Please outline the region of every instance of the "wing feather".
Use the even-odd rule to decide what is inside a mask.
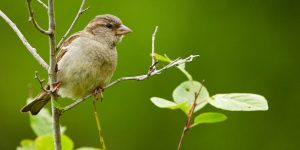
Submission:
[[[66,40],[64,41],[61,47],[59,52],[57,53],[56,58],[57,62],[59,62],[64,55],[68,50],[69,47],[72,42],[73,41],[78,38],[80,37],[80,32],[79,32],[77,33],[76,33],[71,36]]]

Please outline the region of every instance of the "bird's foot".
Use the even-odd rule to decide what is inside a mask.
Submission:
[[[100,98],[101,103],[104,97],[103,95],[104,89],[102,87],[98,87],[94,90],[93,95],[95,96],[95,100],[98,101]]]
[[[52,84],[53,90],[52,88],[51,93],[57,93],[57,92],[61,86],[61,82],[56,82]]]

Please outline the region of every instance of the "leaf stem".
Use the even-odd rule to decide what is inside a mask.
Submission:
[[[189,109],[189,114],[188,112],[186,123],[183,129],[179,142],[177,150],[181,150],[185,135],[185,134],[191,127],[191,119],[196,106],[197,106],[197,100],[200,95],[202,88],[203,88],[204,80],[203,80],[200,88],[198,92],[194,92],[194,99],[193,104],[190,110]],[[191,82],[193,82],[192,80]]]
[[[96,108],[96,100],[93,100],[93,109],[95,117],[97,128],[99,137],[100,143],[102,150],[106,150],[106,148],[103,136],[102,137],[100,122],[99,116]]]

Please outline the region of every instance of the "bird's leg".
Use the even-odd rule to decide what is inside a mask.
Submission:
[[[102,87],[98,87],[94,90],[93,94],[95,97],[95,98],[97,102],[100,98],[101,102],[102,102],[104,96],[103,95],[104,89]]]
[[[52,84],[53,88],[51,92],[54,93],[56,93],[59,89],[61,85],[61,82],[56,82]]]

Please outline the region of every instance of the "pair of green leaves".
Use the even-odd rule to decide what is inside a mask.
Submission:
[[[217,108],[225,110],[234,111],[259,111],[268,110],[268,105],[266,99],[262,96],[256,94],[242,93],[218,94],[210,97],[210,96],[206,88],[199,82],[193,81],[192,77],[185,69],[185,64],[183,63],[176,67],[190,80],[182,83],[174,89],[172,96],[174,101],[170,101],[162,98],[156,97],[151,98],[152,103],[158,107],[162,108],[175,109],[181,109],[187,115],[192,106],[195,99],[195,93],[200,92],[198,97],[196,101],[196,106],[193,113],[197,112],[206,105],[209,104]],[[213,112],[206,113],[202,113],[195,117],[194,123],[191,127],[195,126],[199,124],[220,122],[225,120],[228,118],[224,114]],[[160,61],[169,63],[172,61],[169,57],[160,55],[155,53],[155,58]]]
[[[193,82],[189,81],[186,81],[181,84],[174,90],[172,95],[174,100],[173,102],[162,98],[156,97],[152,97],[151,99],[152,103],[161,108],[176,109],[181,109],[187,116],[194,102],[195,98],[195,92],[196,92],[200,91],[199,95],[196,101],[196,106],[194,110],[194,113],[198,111],[202,108],[208,103],[209,95],[207,89],[198,82],[194,81]],[[227,118],[224,114],[213,112],[209,112],[207,113],[203,113],[195,117],[194,122],[191,126],[192,127],[193,127],[199,124],[220,122],[226,120]]]
[[[26,139],[21,141],[20,146],[17,147],[17,150],[54,150],[53,138],[52,131],[52,118],[48,110],[44,108],[40,111],[38,115],[34,116],[30,116],[30,125],[34,132],[37,136],[37,138],[33,140],[31,139]],[[66,135],[65,136],[64,132],[66,129],[66,127],[61,127],[62,136],[61,137],[62,146],[62,150],[74,150],[74,144],[72,140]],[[96,148],[82,147],[75,150],[101,150],[97,148]]]
[[[176,109],[181,109],[186,115],[191,108],[195,98],[195,91],[198,92],[202,86],[199,96],[196,101],[197,104],[195,108],[194,113],[198,111],[206,105],[209,104],[217,108],[225,110],[234,111],[259,111],[268,110],[268,105],[266,99],[262,96],[255,94],[241,93],[219,94],[210,97],[208,92],[206,88],[200,83],[196,81],[185,81],[178,86],[173,92],[172,96],[174,101],[170,101],[162,98],[156,97],[151,98],[152,103],[161,108]],[[204,123],[209,123],[218,122],[226,120],[226,116],[220,113],[213,113],[204,113],[199,115],[195,117],[194,124],[193,126]]]
[[[174,102],[162,98],[156,97],[152,97],[151,100],[155,105],[161,108],[178,109],[184,110],[182,111],[187,114],[188,114],[189,111],[194,101],[195,96],[194,91],[198,92],[202,85],[198,82],[193,81],[195,82],[186,81],[181,84],[174,90],[172,95],[173,97]],[[195,112],[196,112],[206,105],[209,97],[209,94],[206,88],[204,87],[203,86],[198,97],[196,101],[197,105],[194,111]]]

